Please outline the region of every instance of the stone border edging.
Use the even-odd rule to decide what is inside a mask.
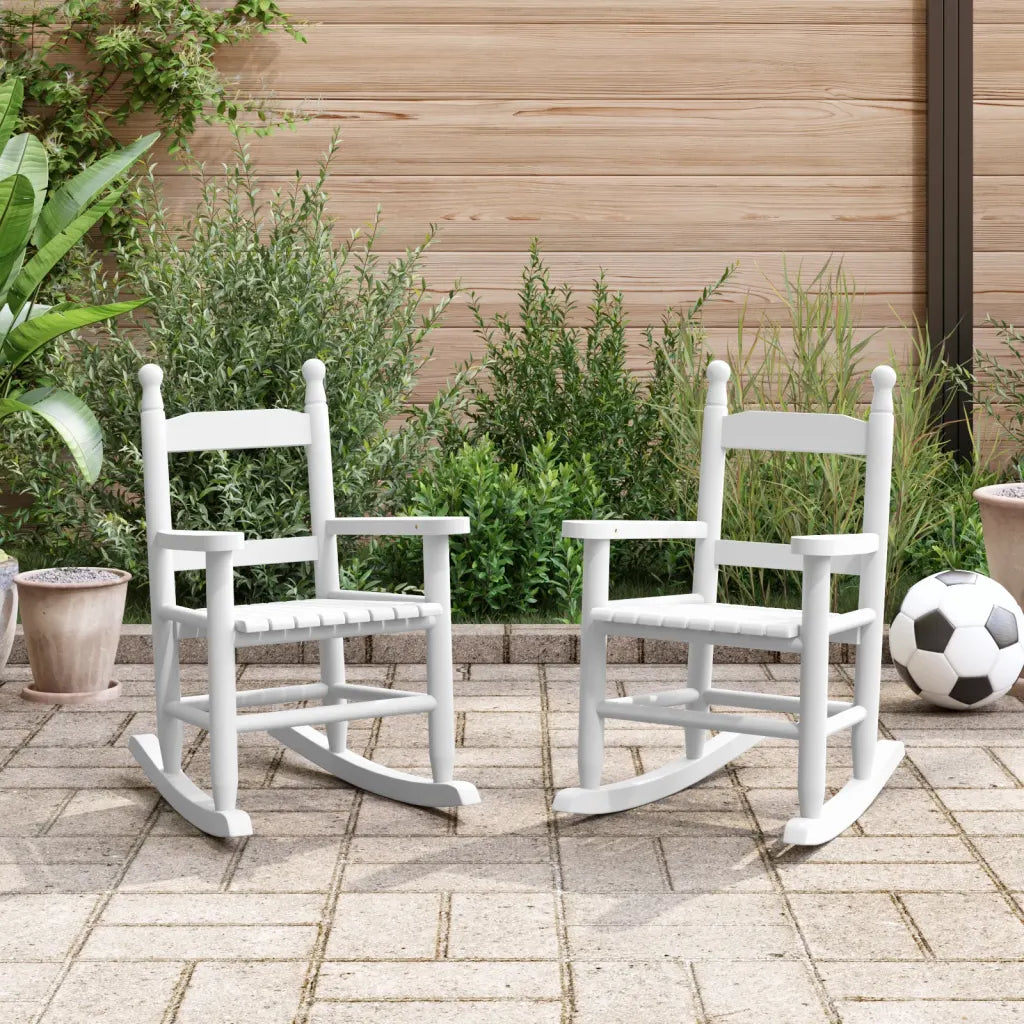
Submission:
[[[573,664],[578,662],[578,625],[489,624],[453,626],[453,654],[455,663],[524,664]],[[345,641],[346,660],[351,664],[419,663],[425,661],[425,637],[421,632],[349,638]],[[686,644],[624,637],[610,637],[607,645],[610,664],[681,664],[686,662]],[[317,641],[241,648],[235,652],[239,664],[294,664],[319,662]],[[117,653],[117,663],[150,664],[153,659],[150,625],[123,625]],[[725,664],[746,664],[772,662],[795,663],[798,657],[752,649],[718,647],[715,661]],[[205,663],[205,641],[188,639],[181,642],[181,663]],[[28,659],[22,629],[19,625],[9,663],[27,665]],[[832,644],[829,659],[836,664],[854,661],[854,645]],[[886,635],[882,661],[891,663]]]

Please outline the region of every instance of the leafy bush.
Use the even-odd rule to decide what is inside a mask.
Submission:
[[[207,408],[302,407],[301,362],[314,355],[325,360],[335,456],[335,485],[339,515],[389,514],[413,499],[413,472],[433,463],[439,441],[458,419],[458,381],[422,410],[409,401],[418,371],[429,355],[423,342],[449,300],[424,310],[419,265],[430,238],[385,266],[373,253],[377,229],[336,242],[323,189],[330,153],[315,182],[263,195],[244,149],[240,165],[222,177],[205,179],[196,215],[180,229],[172,227],[149,182],[135,190],[132,234],[120,249],[127,289],[152,296],[151,315],[132,332],[122,330],[60,349],[49,367],[52,379],[83,395],[95,409],[108,437],[108,457],[96,488],[83,489],[55,450],[38,441],[44,453],[42,468],[9,448],[0,453],[0,475],[36,501],[14,515],[16,540],[27,564],[77,562],[117,565],[132,571],[141,585],[147,579],[136,371],[145,358],[165,369],[164,401],[168,416]],[[308,533],[305,456],[301,450],[273,449],[255,454],[218,452],[172,456],[171,486],[178,527],[198,529],[238,529],[253,537]],[[247,570],[238,583],[239,600],[279,599],[304,588],[308,566]],[[180,588],[184,597],[201,595],[202,577],[183,574]],[[365,568],[348,561],[349,582],[366,582]]]
[[[475,302],[472,308],[486,349],[470,408],[472,438],[489,438],[502,465],[525,464],[531,451],[551,437],[554,455],[564,467],[587,467],[602,484],[610,517],[648,519],[678,517],[677,495],[671,480],[661,408],[674,386],[672,366],[687,358],[704,337],[700,316],[703,306],[719,291],[735,269],[730,266],[686,311],[667,311],[659,334],[650,326],[643,331],[643,347],[652,371],[645,377],[634,372],[627,362],[626,332],[628,325],[622,293],[610,293],[602,273],[594,283],[585,325],[574,325],[577,301],[571,285],[555,285],[535,241],[522,275],[517,318],[504,313],[486,319]],[[615,547],[613,555],[618,576],[671,575],[683,549],[679,544],[637,543]]]
[[[578,542],[561,539],[562,521],[567,518],[601,518],[605,511],[605,497],[588,458],[573,466],[557,461],[555,437],[551,434],[531,447],[522,463],[499,461],[494,443],[486,436],[448,452],[431,471],[418,474],[415,497],[405,512],[412,515],[469,515],[473,532],[451,538],[453,614],[468,621],[484,621],[527,613],[559,617],[578,613],[582,587],[582,550]],[[383,544],[377,554],[389,563],[388,575],[397,582],[422,579],[419,544]]]
[[[736,345],[728,358],[734,369],[729,406],[864,415],[864,384],[872,368],[863,358],[871,337],[858,337],[853,314],[855,289],[842,270],[825,267],[808,281],[788,272],[779,297],[787,313],[784,325],[765,319],[749,334],[741,323]],[[927,560],[925,556],[945,526],[948,500],[963,488],[952,453],[945,450],[933,421],[948,386],[959,384],[958,371],[935,356],[925,334],[917,332],[911,338],[909,363],[894,356],[900,375],[896,396],[892,504],[890,527],[888,602],[895,609]],[[723,537],[785,544],[795,534],[856,532],[863,514],[863,463],[848,457],[780,453],[732,452],[727,465]],[[676,384],[662,417],[674,443],[673,461],[680,505],[695,514],[699,479],[698,452],[705,391],[704,369],[710,356],[697,341],[698,349],[670,366]],[[737,567],[722,567],[719,588],[729,601],[753,604],[799,605],[801,580],[794,574]],[[836,576],[834,584],[839,605],[849,608],[855,603],[856,578]]]
[[[0,15],[0,71],[21,77],[34,107],[25,113],[20,129],[42,137],[50,156],[52,177],[57,182],[115,147],[115,129],[141,110],[151,113],[174,149],[184,147],[199,121],[234,123],[240,114],[252,113],[264,132],[274,124],[295,119],[288,111],[272,110],[261,100],[239,94],[216,68],[215,57],[220,49],[281,28],[299,40],[301,36],[274,0],[237,0],[233,3],[210,5],[194,0],[67,0],[61,3],[8,4]]]

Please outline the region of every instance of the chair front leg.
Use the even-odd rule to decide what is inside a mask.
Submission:
[[[341,637],[322,641],[319,645],[320,669],[321,682],[328,687],[323,703],[328,706],[344,704],[346,700],[339,695],[337,688],[345,683],[344,641]],[[329,722],[325,726],[329,749],[332,753],[341,754],[346,750],[348,721]]]
[[[580,686],[578,732],[578,767],[581,787],[591,789],[601,786],[604,752],[604,722],[596,707],[606,697],[606,658],[607,637],[603,628],[593,620],[592,609],[607,602],[609,593],[610,542],[606,540],[588,540],[584,541],[584,561],[580,653]]]
[[[238,764],[236,718],[236,698],[232,552],[208,552],[206,570],[207,592],[207,639],[208,643],[210,768],[214,806],[217,812],[235,810],[238,786]]]
[[[446,783],[452,781],[454,772],[454,713],[449,544],[447,535],[423,537],[424,593],[427,601],[441,605],[442,613],[435,624],[427,630],[426,643],[427,690],[437,703],[428,716],[429,750],[432,778],[435,783]]]
[[[824,805],[827,747],[829,645],[828,620],[830,601],[830,559],[826,556],[804,556],[801,640],[798,775],[798,793],[801,817],[818,818]]]
[[[687,686],[703,694],[711,686],[714,647],[710,643],[689,643],[687,659]],[[703,756],[708,730],[688,725],[684,729],[686,758],[696,760]],[[689,706],[692,710],[705,711],[708,706],[707,700],[702,697]]]
[[[167,714],[164,709],[167,703],[179,700],[181,695],[178,652],[174,624],[162,618],[156,612],[153,617],[153,635],[155,684],[157,711],[157,733],[163,769],[170,774],[181,770],[183,739],[183,724],[181,720]]]

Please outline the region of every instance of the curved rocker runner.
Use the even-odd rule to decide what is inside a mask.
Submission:
[[[892,462],[894,370],[884,365],[872,372],[874,394],[867,420],[840,415],[765,411],[727,412],[727,390],[730,368],[716,360],[708,368],[709,390],[704,415],[697,522],[565,521],[562,535],[584,541],[584,562],[578,748],[580,786],[557,793],[554,810],[584,814],[602,814],[640,806],[694,785],[766,737],[797,740],[799,815],[787,822],[782,840],[795,845],[823,844],[849,827],[872,802],[903,758],[903,743],[878,739],[877,730]],[[721,539],[724,474],[729,449],[820,453],[865,458],[864,531],[856,535],[794,536],[788,545]],[[646,538],[695,539],[694,589],[692,594],[609,601],[610,541]],[[688,642],[687,686],[673,691],[611,699],[606,698],[606,640],[609,634]],[[681,726],[685,735],[685,756],[632,779],[601,785],[606,718]],[[713,644],[797,653],[800,657],[799,696],[781,696],[712,687]],[[802,608],[785,609],[717,603],[718,566],[731,565],[803,572]],[[853,776],[837,794],[825,800],[826,743],[830,734],[852,729]],[[853,702],[828,699],[829,643],[845,643],[857,646]],[[831,576],[836,572],[860,576],[858,609],[843,614],[830,611]],[[752,714],[711,712],[711,706],[796,715],[797,722]]]
[[[239,732],[264,731],[343,781],[393,799],[423,806],[455,806],[480,802],[472,784],[453,780],[454,726],[448,536],[470,531],[465,517],[336,518],[334,504],[331,447],[322,361],[311,359],[303,365],[306,393],[304,412],[282,409],[190,413],[167,420],[161,397],[162,370],[153,364],[142,367],[142,433],[157,706],[157,733],[131,737],[130,750],[163,798],[197,828],[214,836],[244,836],[253,832],[249,815],[237,808]],[[307,452],[312,531],[310,536],[246,540],[241,533],[172,529],[168,453],[302,446]],[[418,535],[423,539],[424,597],[339,590],[338,535]],[[427,693],[419,693],[345,683],[343,637],[420,630],[427,634]],[[423,778],[378,765],[347,750],[347,723],[352,720],[418,713],[428,714],[431,778]],[[319,640],[321,682],[236,692],[235,653],[236,647]],[[234,604],[233,571],[235,567],[301,561],[314,562],[316,598],[249,605]],[[205,696],[181,696],[177,644],[185,637],[205,637],[208,645],[209,691]],[[210,731],[211,794],[200,790],[182,770],[183,725],[187,723]],[[193,610],[176,603],[174,573],[190,569],[206,569],[207,607]],[[243,713],[247,708],[313,701],[315,706]]]

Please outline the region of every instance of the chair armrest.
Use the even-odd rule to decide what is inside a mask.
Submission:
[[[325,529],[328,536],[346,535],[357,536],[439,536],[470,533],[470,522],[468,517],[429,517],[351,517],[328,519],[325,523]]]
[[[866,555],[879,551],[879,537],[875,534],[857,534],[821,535],[796,536],[791,538],[791,552],[801,556],[832,557]]]
[[[563,524],[562,537],[587,540],[674,539],[701,539],[706,537],[708,532],[706,523],[698,521],[650,521],[628,520],[565,520]]]
[[[200,552],[221,552],[239,550],[244,547],[244,534],[240,532],[218,531],[165,530],[157,532],[153,539],[157,547],[170,550]]]

